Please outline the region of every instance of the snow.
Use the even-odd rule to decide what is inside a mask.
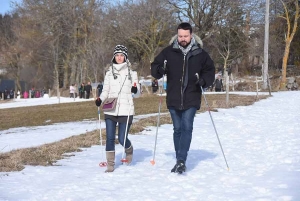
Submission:
[[[187,172],[181,175],[169,173],[175,162],[174,150],[172,138],[173,128],[170,124],[161,125],[158,130],[155,165],[151,165],[156,131],[156,127],[148,127],[139,135],[129,135],[134,147],[134,157],[133,162],[130,166],[122,165],[120,161],[123,149],[120,145],[116,145],[116,170],[112,173],[104,173],[105,168],[98,167],[99,162],[105,161],[104,147],[97,145],[90,148],[82,148],[83,152],[76,152],[73,157],[68,157],[57,162],[56,166],[27,166],[21,172],[0,172],[0,200],[125,200],[136,201],[145,200],[149,201],[164,200],[193,200],[216,201],[296,201],[300,200],[300,124],[300,92],[294,91],[272,93],[272,97],[260,101],[250,106],[241,106],[230,109],[219,109],[219,112],[211,112],[229,167],[228,170],[208,112],[197,114],[194,123],[193,139],[186,164]],[[35,146],[86,132],[86,129],[99,129],[99,125],[96,120],[75,122],[36,127],[16,128],[0,131],[0,152],[6,152],[12,149],[25,147],[25,140],[29,138],[35,142],[31,144],[26,141],[27,146]],[[36,99],[29,99],[22,105],[21,100],[15,102],[19,107],[23,106]],[[13,104],[1,103],[0,108],[6,108],[13,107]],[[44,135],[54,129],[57,135]],[[144,118],[149,115],[136,116],[136,122],[140,118]],[[40,100],[38,104],[46,104],[46,100]],[[106,126],[103,122],[100,126]]]
[[[53,97],[47,98],[37,98],[19,99],[12,99],[14,100],[7,103],[4,103],[0,104],[0,109],[11,108],[23,107],[39,105],[57,104],[60,103],[78,102],[85,101],[90,101],[94,99],[87,99],[73,98],[59,97],[61,98]]]

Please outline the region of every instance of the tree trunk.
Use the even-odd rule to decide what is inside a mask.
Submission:
[[[285,49],[283,58],[282,67],[282,75],[280,87],[281,90],[285,89],[286,85],[286,77],[287,65],[288,59],[290,48],[290,42],[291,41],[287,40]]]
[[[229,89],[230,91],[229,86],[229,79],[228,72],[225,67],[224,74],[226,86],[226,104],[228,107],[229,103]]]
[[[64,65],[64,75],[63,73],[64,79],[63,84],[63,88],[68,88],[70,86],[70,82],[69,77],[70,79],[69,72],[69,61],[70,63],[69,55],[68,55],[66,60],[63,65]]]

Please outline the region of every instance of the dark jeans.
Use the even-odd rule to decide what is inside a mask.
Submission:
[[[173,136],[174,146],[176,154],[176,159],[186,161],[191,142],[192,138],[193,124],[195,115],[197,108],[193,107],[186,110],[181,110],[169,109],[173,123],[173,129],[174,131]]]
[[[84,95],[85,93],[81,91],[79,93],[80,98],[84,98]]]
[[[115,142],[116,126],[117,122],[114,121],[110,119],[107,119],[105,120],[106,124],[106,151],[114,151],[115,149]],[[118,136],[119,143],[123,146],[124,146],[124,139],[126,127],[127,122],[123,122],[125,123],[118,123]],[[128,128],[127,129],[125,147],[126,149],[130,147],[131,145],[131,143],[128,138],[128,132],[130,128],[131,124],[128,124]]]
[[[88,90],[86,93],[86,99],[89,99],[90,95],[90,92]]]

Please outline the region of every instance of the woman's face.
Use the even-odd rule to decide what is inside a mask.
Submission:
[[[115,56],[115,60],[117,64],[119,64],[124,63],[125,59],[125,56],[121,53],[117,53]]]

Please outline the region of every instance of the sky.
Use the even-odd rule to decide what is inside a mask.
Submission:
[[[4,15],[6,12],[10,12],[12,10],[11,6],[11,2],[22,2],[22,0],[0,0],[0,14]]]
[[[186,200],[221,201],[300,201],[300,134],[300,103],[300,91],[274,92],[271,98],[261,100],[249,106],[240,106],[229,109],[220,109],[216,112],[211,112],[229,168],[227,167],[208,112],[195,115],[193,137],[187,161],[186,160],[187,171],[181,175],[170,172],[176,162],[172,139],[173,127],[170,123],[158,127],[155,166],[150,163],[153,158],[153,153],[156,131],[156,127],[148,127],[137,135],[128,134],[134,148],[133,162],[130,166],[122,165],[121,160],[123,148],[116,144],[116,164],[114,173],[104,173],[105,169],[97,164],[105,161],[104,146],[96,145],[89,148],[82,148],[82,152],[68,153],[73,156],[57,161],[56,166],[27,166],[20,172],[0,172],[0,200],[75,200],[116,200],[145,201]],[[85,129],[99,129],[100,125],[98,121],[92,120],[85,120],[81,122],[62,123],[48,126],[13,128],[6,130],[0,131],[0,152],[7,152],[13,149],[36,146],[66,138],[66,137],[83,133]],[[19,107],[26,106],[35,99],[22,100],[14,100]],[[53,104],[49,98],[40,98],[36,104]],[[0,113],[2,108],[10,108],[11,104],[0,102]],[[135,122],[149,115],[136,115]],[[105,123],[101,121],[101,128],[105,127]],[[251,93],[241,93],[247,96]],[[64,101],[74,101],[69,98]]]

